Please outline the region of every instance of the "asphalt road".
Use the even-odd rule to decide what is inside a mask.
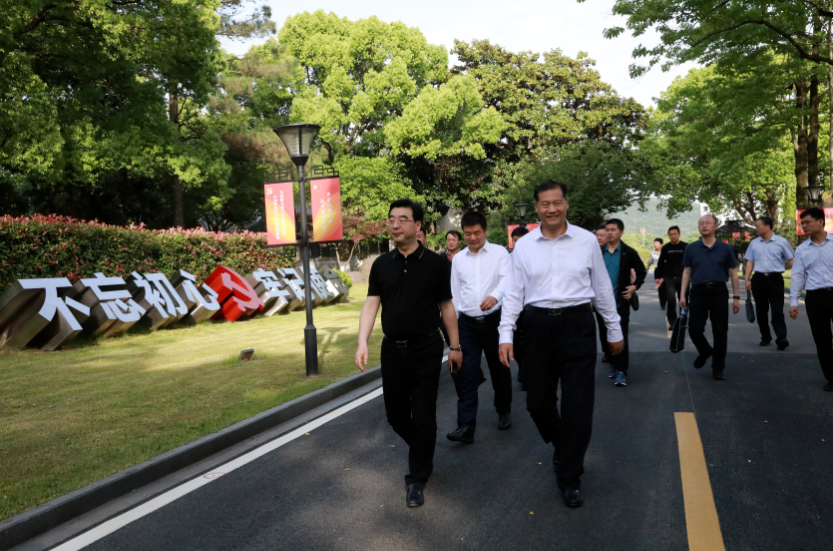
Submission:
[[[476,444],[463,445],[446,441],[444,434],[455,428],[455,395],[449,375],[443,374],[438,407],[439,434],[434,474],[425,491],[426,505],[416,510],[404,507],[403,476],[406,470],[406,447],[387,425],[381,398],[376,398],[264,456],[134,522],[88,547],[99,551],[156,550],[412,550],[447,549],[672,550],[689,548],[674,412],[695,412],[725,546],[728,550],[830,550],[833,546],[830,524],[833,517],[833,429],[833,393],[825,393],[803,307],[799,321],[788,320],[790,347],[787,351],[759,347],[757,324],[749,324],[742,313],[731,316],[726,381],[712,381],[710,369],[693,370],[694,351],[690,341],[682,354],[670,354],[662,312],[650,281],[640,294],[642,307],[631,320],[631,369],[627,388],[612,387],[605,364],[598,364],[594,431],[583,480],[584,508],[568,510],[561,501],[550,465],[552,447],[541,441],[525,409],[525,395],[515,382],[513,429],[498,432],[490,384],[482,385]]]

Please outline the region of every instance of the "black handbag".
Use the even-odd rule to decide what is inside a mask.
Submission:
[[[671,352],[676,353],[682,351],[685,345],[686,335],[688,320],[688,311],[685,309],[681,309],[680,316],[675,321],[672,333],[670,348]]]
[[[638,296],[636,292],[635,291],[630,300],[630,304],[633,310],[635,311],[639,310],[639,301]]]
[[[750,323],[754,323],[756,319],[754,307],[752,299],[751,291],[747,291],[747,297],[745,307],[746,305],[746,318]]]

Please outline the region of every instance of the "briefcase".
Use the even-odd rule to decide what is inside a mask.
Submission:
[[[754,307],[752,299],[751,291],[747,291],[747,297],[745,307],[746,305],[746,318],[750,323],[754,323],[756,321]]]
[[[685,309],[681,309],[680,316],[675,321],[671,337],[670,350],[674,353],[681,352],[684,348],[685,344],[688,320],[688,311]]]

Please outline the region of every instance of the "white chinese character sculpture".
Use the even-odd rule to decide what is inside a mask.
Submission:
[[[188,312],[182,319],[183,323],[190,325],[194,325],[208,319],[220,310],[221,306],[218,301],[218,294],[212,289],[204,284],[198,288],[196,285],[196,278],[191,274],[181,269],[174,278],[173,285],[177,293],[184,303]]]
[[[90,309],[69,296],[74,290],[68,278],[44,278],[36,279],[18,280],[0,296],[0,347],[22,348],[28,345],[39,347],[43,350],[51,351],[67,343],[81,333],[82,327],[70,308],[77,312],[83,323],[90,314]]]
[[[135,271],[128,277],[127,286],[134,299],[147,312],[136,326],[144,330],[151,331],[168,326],[184,317],[188,312],[188,308],[165,275],[161,273],[151,273],[143,276]]]
[[[291,290],[292,299],[288,308],[289,311],[302,310],[305,306],[305,296],[303,279],[295,268],[285,268],[276,270],[277,275],[284,278],[287,284],[287,288]]]
[[[274,272],[259,269],[249,274],[246,278],[247,282],[251,285],[264,304],[264,308],[263,315],[268,316],[288,311],[293,292],[288,287],[285,279],[277,276]]]
[[[108,337],[125,333],[146,314],[146,310],[133,300],[124,280],[120,277],[107,277],[102,273],[95,273],[95,278],[80,279],[74,286],[78,293],[78,300],[90,308],[91,312],[88,320],[82,324],[86,335],[92,337]]]

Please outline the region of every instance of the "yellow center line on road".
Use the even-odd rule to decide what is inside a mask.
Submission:
[[[725,551],[724,544],[709,478],[703,448],[694,414],[689,412],[674,412],[677,433],[686,522],[689,547],[690,551]]]

